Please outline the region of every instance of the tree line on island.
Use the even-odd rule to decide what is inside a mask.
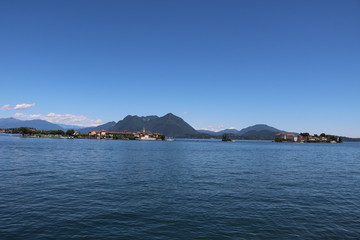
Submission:
[[[34,128],[25,127],[21,127],[19,128],[9,129],[8,133],[17,134],[21,134],[24,136],[28,135],[39,136],[43,135],[50,136],[50,135],[53,136],[74,136],[76,132],[74,129],[69,129],[65,131],[61,130],[38,130]]]
[[[325,133],[310,135],[310,134],[306,132],[307,133],[293,134],[281,133],[274,135],[276,136],[274,141],[277,142],[295,142],[306,143],[304,142],[315,143],[325,142],[330,143],[339,143],[343,142],[342,138],[338,136],[325,134]]]

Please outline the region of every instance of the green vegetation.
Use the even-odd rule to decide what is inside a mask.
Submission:
[[[19,133],[23,135],[31,134],[32,132],[33,131],[29,128],[25,127],[18,128],[18,131],[13,133]]]
[[[66,131],[65,135],[68,136],[73,136],[75,134],[75,130],[71,129],[70,129]]]
[[[97,135],[86,135],[86,138],[93,139],[101,139],[118,140],[135,140],[139,139],[139,136],[135,135],[131,133],[127,134],[117,134],[109,133],[111,134],[100,135],[102,136],[95,134]],[[156,138],[156,140],[165,140],[165,135],[153,135],[155,136],[150,136]]]
[[[231,140],[227,134],[223,134],[222,139],[222,141],[229,142],[227,141],[232,141],[232,138]]]
[[[303,142],[318,143],[322,143],[326,142],[331,143],[340,143],[342,142],[342,138],[338,136],[330,135],[328,135],[324,133],[311,135],[308,133],[301,133],[298,135],[282,133],[276,135],[275,142]]]
[[[333,135],[328,135],[324,133],[322,133],[321,132],[320,137],[324,138],[328,139],[327,140],[327,142],[332,142],[334,141],[339,143],[343,142],[341,137],[340,137]],[[314,134],[314,137],[319,137],[317,134]]]
[[[120,140],[136,140],[135,136],[131,134],[122,134],[124,135],[120,135],[108,136],[109,135],[105,136],[105,138],[109,139]],[[94,136],[91,138],[98,138],[98,136]]]
[[[94,139],[102,139],[125,140],[136,140],[140,137],[139,136],[132,134],[134,133],[124,134],[115,134],[111,133],[103,135],[96,135],[82,134],[72,129],[70,129],[65,132],[62,130],[53,130],[49,131],[37,130],[33,128],[23,127],[19,127],[21,128],[8,129],[7,133],[16,134],[22,134],[22,136],[27,137],[35,137],[42,138],[40,137],[55,138],[71,138]],[[154,137],[158,140],[165,140],[165,135],[163,135],[155,134],[156,135],[150,137]]]
[[[75,132],[73,129],[67,130],[66,134],[63,130],[51,130],[47,131],[43,130],[39,130],[32,128],[25,127],[21,127],[19,128],[12,129],[11,133],[17,134],[21,134],[24,136],[39,136],[37,137],[46,136],[74,136]]]

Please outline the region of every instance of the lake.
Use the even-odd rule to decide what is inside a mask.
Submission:
[[[325,144],[274,143],[269,141],[246,141],[224,142],[212,140],[178,140],[173,142],[151,141],[130,141],[71,139],[24,138],[0,134],[0,239],[190,239],[360,239],[360,143]]]

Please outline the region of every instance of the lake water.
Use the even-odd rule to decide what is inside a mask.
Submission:
[[[360,239],[360,143],[327,144],[321,143],[317,144],[275,143],[267,141],[242,141],[232,142],[181,140],[172,142],[50,139],[37,139],[0,135],[0,239],[190,239]]]

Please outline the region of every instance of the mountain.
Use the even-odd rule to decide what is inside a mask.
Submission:
[[[205,130],[199,129],[201,130],[197,130],[198,132],[211,135],[217,135],[217,132],[209,130]]]
[[[4,128],[3,129],[7,128],[11,128],[28,127],[35,128],[39,130],[64,130],[63,128],[56,124],[51,123],[47,121],[43,120],[35,119],[37,120],[21,120],[13,118],[1,118],[0,121],[0,128]]]
[[[19,124],[21,124],[23,121],[10,117],[11,118],[1,118],[0,121],[0,128],[12,128],[12,126]]]
[[[212,135],[221,135],[225,134],[242,135],[248,133],[246,132],[261,131],[266,131],[278,133],[283,132],[290,133],[267,125],[265,124],[257,124],[255,125],[241,129],[240,131],[236,129],[227,129],[220,131],[214,132],[216,131],[202,130],[197,130],[202,133],[206,133]]]
[[[145,131],[156,132],[163,134],[167,136],[176,137],[209,137],[207,135],[200,133],[193,128],[181,118],[170,113],[161,117],[155,116],[135,116],[127,115],[124,119],[119,121],[112,127],[108,130],[117,132],[124,131],[142,131],[145,127]]]
[[[79,131],[81,133],[86,134],[92,131],[106,130],[109,131],[110,129],[111,128],[117,123],[113,121],[111,122],[110,122],[97,126],[93,127],[89,127],[76,130]]]
[[[345,137],[341,137],[344,142],[360,142],[360,138],[355,138]]]
[[[226,129],[221,131],[215,132],[210,131],[206,130],[198,130],[199,132],[208,134],[216,137],[220,136],[224,134],[228,134],[231,138],[237,139],[266,140],[273,140],[275,136],[275,134],[282,132],[291,133],[286,131],[285,131],[269,126],[265,124],[257,124],[252,126],[241,129],[240,131],[235,129]]]
[[[261,131],[265,130],[267,131],[279,133],[284,131],[277,129],[273,127],[269,126],[265,124],[258,124],[245,128],[241,129],[238,133],[240,135],[244,134],[251,131]]]
[[[157,118],[149,118],[148,116],[144,117],[143,117],[128,115],[122,120],[118,121],[118,123],[109,130],[117,132],[124,131],[132,131],[130,132],[142,131],[143,129],[144,128],[149,131],[153,131],[152,130],[150,126],[151,122]]]
[[[280,132],[275,132],[270,130],[264,129],[266,130],[258,130],[260,131],[252,130],[248,131],[240,136],[241,139],[252,140],[274,140],[276,134]]]
[[[151,128],[152,130],[153,131],[161,133],[167,136],[180,137],[187,137],[196,136],[200,134],[192,127],[181,118],[170,113],[164,116],[153,120]]]
[[[85,127],[75,125],[71,125],[61,124],[56,124],[59,126],[63,128],[64,129],[69,130],[67,129],[72,129],[76,130],[84,128]]]

